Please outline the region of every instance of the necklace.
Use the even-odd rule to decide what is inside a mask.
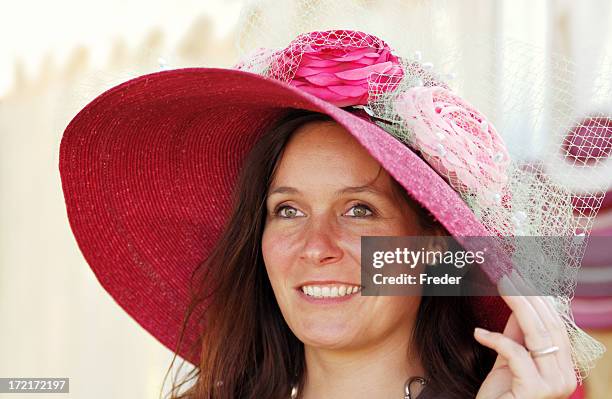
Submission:
[[[419,376],[410,377],[406,382],[404,389],[404,395],[403,399],[417,399],[411,395],[410,387],[413,382],[419,382],[421,386],[426,385],[427,381],[425,378]],[[292,387],[291,392],[290,399],[297,399],[298,395],[298,387],[295,383]]]

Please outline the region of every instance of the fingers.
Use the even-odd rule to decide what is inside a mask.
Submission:
[[[500,282],[499,287],[501,295],[504,300],[515,314],[519,325],[525,336],[525,346],[532,350],[539,350],[553,346],[554,342],[551,334],[528,297],[522,295],[506,275]],[[546,377],[552,377],[551,373],[559,373],[559,367],[554,355],[548,355],[539,357],[534,359],[539,368]]]
[[[503,334],[513,340],[519,344],[524,346],[524,336],[522,330],[521,330],[515,315],[514,313],[511,313],[504,329]]]
[[[528,295],[527,299],[536,311],[545,327],[550,333],[552,340],[552,345],[559,346],[559,351],[554,355],[550,355],[544,356],[556,360],[558,371],[556,377],[563,384],[569,387],[573,386],[572,391],[575,390],[577,383],[573,362],[571,356],[571,346],[565,325],[554,306],[552,297],[537,296],[538,293],[532,285],[527,281],[523,279],[514,270],[511,276],[511,280],[518,289]],[[554,378],[554,372],[545,370],[542,375],[547,379]],[[535,359],[539,367],[541,362],[542,356]]]
[[[513,272],[510,276],[505,276],[499,281],[498,286],[501,296],[511,309],[512,313],[502,334],[479,329],[475,330],[475,337],[479,343],[494,350],[499,354],[493,369],[502,370],[507,366],[512,374],[512,390],[506,393],[513,397],[554,398],[566,398],[573,393],[577,385],[571,354],[571,347],[565,324],[549,298],[540,296],[533,286],[521,278],[517,273]],[[529,348],[533,351],[542,350],[553,346],[559,347],[558,352],[532,357],[529,352]]]
[[[539,373],[533,361],[524,346],[521,345],[500,333],[494,332],[479,328],[475,328],[475,337],[479,343],[494,350],[506,360],[509,368],[514,376],[518,381],[528,381],[539,375]]]
[[[483,345],[495,350],[499,354],[498,358],[504,358],[510,371],[512,380],[509,390],[504,393],[500,396],[493,396],[502,399],[532,399],[553,398],[557,399],[568,398],[575,389],[555,380],[545,380],[540,373],[526,348],[513,340],[499,333],[476,328],[474,334],[477,341]],[[498,378],[496,382],[502,384],[505,379]],[[496,370],[495,366],[492,371]]]
[[[524,347],[524,338],[523,333],[519,326],[514,313],[511,313],[506,325],[502,334],[520,345]],[[492,368],[494,369],[498,367],[506,366],[507,362],[506,358],[502,356],[498,356]]]

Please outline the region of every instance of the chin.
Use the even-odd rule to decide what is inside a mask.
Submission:
[[[335,349],[349,346],[354,343],[357,336],[356,331],[349,322],[344,324],[324,327],[320,326],[313,327],[312,325],[308,327],[304,326],[297,332],[296,336],[306,345],[319,348]]]

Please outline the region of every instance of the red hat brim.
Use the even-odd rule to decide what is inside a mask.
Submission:
[[[190,274],[211,252],[229,215],[231,194],[244,158],[258,137],[290,108],[304,109],[327,114],[349,131],[407,191],[413,198],[432,213],[454,237],[490,235],[462,199],[433,169],[411,150],[378,126],[288,84],[239,70],[210,68],[188,68],[153,73],[130,80],[101,94],[76,115],[66,128],[61,142],[59,166],[69,221],[81,251],[100,282],[122,308],[164,345],[175,352],[189,297]],[[500,332],[511,312],[500,297],[472,297],[480,326]],[[197,365],[200,353],[187,350],[199,337],[198,324],[188,324],[179,355]],[[502,274],[499,270],[485,270],[492,282]]]

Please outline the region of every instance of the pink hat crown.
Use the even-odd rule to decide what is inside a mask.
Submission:
[[[510,158],[503,141],[491,122],[475,108],[456,94],[420,60],[401,59],[381,38],[363,32],[348,30],[328,30],[311,32],[299,35],[284,48],[276,51],[261,49],[237,65],[237,69],[254,70],[253,65],[265,65],[259,73],[276,80],[283,81],[317,97],[340,107],[354,106],[363,108],[383,128],[416,151],[460,194],[470,207],[479,209],[501,205],[508,195],[505,185],[508,180],[506,172]]]

